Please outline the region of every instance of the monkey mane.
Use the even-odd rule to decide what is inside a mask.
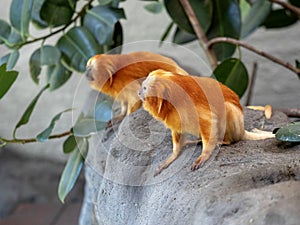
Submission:
[[[97,64],[97,68],[96,69],[98,73],[99,75],[100,73],[99,80],[100,82],[103,86],[107,84],[108,80],[109,82],[109,86],[111,86],[113,82],[113,75],[116,71],[116,70],[112,57],[109,56],[111,55],[103,55],[105,54],[97,56],[99,57],[99,59],[100,63]]]

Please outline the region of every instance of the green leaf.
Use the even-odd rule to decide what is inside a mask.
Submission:
[[[75,136],[73,135],[71,135],[64,141],[63,146],[63,152],[66,154],[70,153],[76,148],[77,144],[77,139],[79,138],[75,138]]]
[[[1,136],[0,139],[0,148],[4,147],[4,145],[5,147],[7,143],[2,140],[1,141]]]
[[[115,25],[113,36],[113,44],[108,46],[108,48],[106,51],[105,49],[102,51],[100,52],[108,52],[109,50],[109,54],[121,54],[122,50],[123,38],[123,31],[121,23],[118,21]],[[102,46],[105,47],[107,46]]]
[[[183,44],[196,40],[198,38],[193,34],[189,33],[183,30],[178,27],[177,26],[175,33],[173,37],[173,43],[180,44],[180,45]]]
[[[160,42],[161,44],[164,40],[165,42],[165,40],[168,36],[174,24],[172,21],[167,27],[162,36],[160,40]]]
[[[90,10],[88,10],[84,18],[84,20],[83,24],[96,39],[100,45],[113,45],[113,40],[112,42],[114,28],[119,19],[124,18],[125,18],[125,15],[123,9],[113,8],[109,6],[105,5],[106,6],[99,6],[95,7]]]
[[[248,73],[246,68],[242,62],[238,59],[234,58],[229,58],[221,63],[214,71],[213,74],[216,78],[216,79],[230,88],[240,97],[242,97],[246,90],[248,85]]]
[[[9,36],[11,32],[11,28],[9,24],[5,21],[0,19],[0,44],[6,43],[8,40]]]
[[[249,14],[251,10],[251,6],[249,2],[246,0],[240,0],[239,4],[241,16],[242,21],[244,21]]]
[[[35,98],[34,98],[26,109],[24,113],[23,114],[15,127],[13,134],[14,138],[16,137],[16,132],[18,128],[28,123],[32,113],[35,107],[37,102],[41,96],[44,91],[50,86],[48,85],[46,85],[46,86],[42,88]]]
[[[297,7],[300,7],[300,1],[298,0],[289,0],[289,2],[293,5]]]
[[[269,29],[272,28],[280,28],[289,26],[297,22],[298,20],[297,16],[296,16],[292,14],[288,11],[284,9],[277,9],[279,10],[275,10],[271,11],[265,20],[262,25]]]
[[[48,25],[47,22],[41,19],[40,14],[40,13],[42,6],[46,0],[34,0],[32,8],[31,17],[32,23],[39,29],[45,28],[49,26]]]
[[[61,56],[61,54],[58,48],[53,46],[46,45],[34,51],[30,58],[29,64],[30,68],[30,72],[32,80],[37,84],[39,83],[39,77],[41,70],[41,66],[46,65],[50,66],[58,64]]]
[[[208,38],[211,39],[217,37],[231,37],[235,39],[239,39],[241,27],[241,18],[239,6],[238,1],[234,0],[213,0],[214,5],[213,18],[211,26],[207,34]],[[236,46],[225,43],[219,43],[215,45],[214,44],[213,48],[219,61],[223,61],[225,59],[229,57],[234,53]]]
[[[249,12],[242,16],[242,21],[241,38],[244,38],[254,31],[256,28],[260,26],[262,22],[266,19],[271,10],[272,3],[270,1],[260,0],[256,0],[251,6],[251,8]],[[240,3],[241,4],[242,0]]]
[[[41,7],[40,14],[41,19],[46,22],[47,22],[49,26],[55,27],[67,24],[70,22],[75,11],[75,8],[76,0],[69,1],[61,0],[46,0],[48,1],[44,1]]]
[[[112,99],[109,98],[102,101],[96,103],[95,111],[94,115],[93,115],[96,121],[100,121],[107,122],[111,120],[113,116],[113,111],[112,107],[113,103]]]
[[[72,189],[78,178],[82,169],[84,161],[84,158],[88,149],[88,143],[87,139],[83,138],[79,140],[78,145],[74,151],[73,150],[69,158],[61,176],[58,188],[58,196],[61,202],[64,203],[66,197]]]
[[[12,25],[15,29],[19,31],[22,38],[22,40],[26,40],[29,35],[29,26],[33,1],[34,0],[13,0],[11,4],[10,11],[10,21]]]
[[[300,61],[296,60],[295,63],[296,66],[299,70],[300,68]],[[298,77],[300,80],[300,74],[299,72]]]
[[[50,66],[48,66],[47,73],[47,81],[50,86],[49,90],[52,91],[56,90],[64,84],[65,84],[67,80],[71,77],[72,73],[71,71],[70,71],[66,68],[59,62],[58,64]]]
[[[287,125],[281,128],[277,131],[275,135],[276,139],[280,141],[291,142],[300,142],[300,122],[296,122]]]
[[[12,70],[16,64],[19,57],[19,55],[20,55],[18,50],[13,50],[15,51],[12,51],[9,55],[7,63],[7,70]]]
[[[20,33],[15,29],[13,28],[11,31],[10,36],[9,34],[8,42],[6,44],[8,48],[12,48],[15,49],[15,45],[18,45],[23,43],[24,42],[22,37]]]
[[[18,75],[18,72],[16,71],[6,71],[6,64],[4,64],[0,66],[0,99],[4,96],[13,84],[15,81]]]
[[[76,9],[76,4],[78,0],[68,0],[68,3],[70,7],[74,10]],[[61,2],[64,2],[64,0],[61,0]]]
[[[17,50],[15,50],[10,53],[0,58],[0,65],[3,65],[5,62],[7,65],[7,66],[6,70],[9,71],[13,69],[16,64],[19,57],[19,51]]]
[[[97,132],[98,131],[103,130],[106,126],[106,122],[104,121],[98,121],[94,119],[96,118],[82,118],[77,122],[73,128],[73,134],[77,137],[87,137]]]
[[[57,43],[57,46],[64,55],[66,57],[63,57],[64,63],[70,67],[80,72],[85,72],[86,64],[89,58],[101,52],[101,49],[92,35],[86,28],[82,27],[75,27],[70,29],[67,33],[60,38]]]
[[[42,142],[43,142],[47,141],[53,130],[55,125],[60,118],[63,113],[71,111],[73,109],[69,109],[65,110],[57,114],[51,121],[48,127],[36,136],[37,141]]]
[[[11,53],[9,53],[5,55],[0,58],[0,66],[4,64],[7,64],[9,58]]]
[[[174,23],[175,23],[182,29],[190,33],[194,33],[193,27],[192,27],[186,14],[179,0],[164,0],[164,3],[168,13],[172,19]],[[199,22],[205,31],[207,31],[211,23],[212,19],[212,1],[202,0],[191,0],[189,1],[194,11]]]
[[[95,107],[84,116],[79,117],[78,121],[77,121],[72,130],[74,136],[79,137],[87,137],[99,131],[104,129],[106,126],[107,122],[111,120],[113,116],[113,111],[112,107],[113,103],[113,99],[110,97],[102,94],[97,98],[97,102],[95,103]]]
[[[145,10],[146,10],[151,13],[156,14],[161,13],[163,9],[163,4],[160,2],[152,2],[144,6]]]
[[[110,4],[113,0],[98,0],[100,6],[101,5],[106,5]]]

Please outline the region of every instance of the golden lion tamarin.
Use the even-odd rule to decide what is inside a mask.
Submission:
[[[163,122],[172,132],[173,152],[171,156],[159,167],[155,174],[158,174],[178,157],[181,149],[186,143],[186,135],[191,134],[202,138],[202,153],[193,164],[191,169],[196,170],[208,160],[216,146],[220,144],[230,144],[242,140],[256,140],[274,137],[273,133],[263,131],[256,133],[245,131],[243,109],[239,102],[239,97],[230,89],[216,80],[211,78],[192,76],[184,76],[162,70],[157,70],[150,73],[145,81],[143,82],[138,94],[143,102],[143,107],[155,118]]]
[[[151,71],[158,69],[162,69],[176,73],[183,74],[187,74],[184,70],[180,68],[176,62],[169,58],[161,55],[149,52],[134,52],[127,54],[117,54],[111,55],[103,54],[95,55],[88,60],[86,70],[86,76],[91,87],[99,91],[112,97],[117,101],[121,103],[121,112],[119,116],[114,117],[113,121],[117,121],[141,107],[142,103],[138,97],[137,93],[143,80],[144,80]]]

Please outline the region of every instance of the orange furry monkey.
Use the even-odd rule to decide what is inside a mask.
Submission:
[[[143,107],[155,118],[163,122],[172,132],[173,152],[171,156],[161,165],[155,173],[156,176],[179,156],[181,148],[186,144],[186,134],[191,134],[197,136],[201,136],[203,148],[201,154],[193,164],[191,169],[195,170],[202,166],[209,158],[218,144],[230,144],[242,140],[256,140],[274,137],[273,133],[263,131],[256,133],[245,131],[243,109],[239,102],[239,97],[230,89],[213,78],[190,76],[184,76],[162,70],[157,70],[150,73],[146,80],[143,82],[138,94],[143,102]]]
[[[86,76],[92,88],[112,97],[117,101],[121,103],[121,111],[120,115],[114,117],[113,120],[115,122],[122,119],[124,116],[129,114],[140,108],[142,104],[137,94],[138,91],[142,82],[150,72],[158,69],[162,69],[176,73],[183,74],[187,74],[184,70],[180,68],[176,62],[169,58],[161,55],[149,52],[133,52],[128,54],[117,54],[111,55],[103,54],[95,55],[88,60],[86,70]]]

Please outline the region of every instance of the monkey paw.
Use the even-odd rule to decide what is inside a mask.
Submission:
[[[200,163],[198,163],[194,162],[192,165],[191,170],[194,171],[200,168],[201,167]]]
[[[207,161],[209,157],[205,157],[201,155],[201,157],[200,155],[192,165],[191,170],[194,171],[198,169],[203,166],[204,166],[205,162]]]
[[[157,170],[155,171],[154,176],[154,177],[160,174],[161,172],[165,167],[163,166],[159,166]]]

